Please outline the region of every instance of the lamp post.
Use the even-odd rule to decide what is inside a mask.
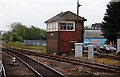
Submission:
[[[23,39],[23,43],[25,39],[25,27],[23,31],[24,34]]]
[[[0,47],[2,47],[2,32],[4,31],[0,31]]]
[[[9,25],[7,25],[9,33],[10,31],[11,33],[10,42],[12,42],[13,38],[13,32],[11,32],[11,29]]]
[[[7,32],[5,30],[5,45],[7,48]]]

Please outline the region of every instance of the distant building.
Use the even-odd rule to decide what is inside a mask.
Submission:
[[[96,24],[92,24],[91,29],[96,29],[100,30],[101,28],[102,23],[94,23]]]
[[[74,52],[75,48],[74,50],[75,47],[73,46],[76,44],[73,44],[77,42],[82,43],[83,41],[83,29],[84,21],[86,21],[86,19],[84,19],[84,18],[77,15],[69,11],[65,12],[62,12],[57,15],[46,21],[45,21],[47,28],[47,49],[48,53],[58,53],[56,54],[67,53]]]
[[[120,0],[111,0],[111,2],[119,2]]]
[[[91,29],[93,30],[85,30],[85,37],[88,38],[102,38],[105,37],[100,34],[102,34],[101,30],[97,30],[93,29],[95,30]]]
[[[98,46],[104,44],[105,44],[105,43],[107,39],[103,37],[105,36],[101,35],[103,34],[101,30],[101,27],[102,23],[95,23],[94,25],[93,23],[91,27],[87,29],[87,27],[84,31],[84,43],[88,42],[86,43],[90,42],[95,44],[94,45]]]
[[[90,42],[97,46],[104,44],[105,44],[105,43],[107,39],[105,38],[103,38],[105,37],[100,34],[102,34],[101,30],[96,30],[90,29],[92,30],[85,30],[84,35],[84,43],[86,43]]]

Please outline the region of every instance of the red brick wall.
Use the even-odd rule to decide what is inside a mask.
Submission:
[[[75,25],[76,25],[75,31],[59,31],[59,35],[58,37],[58,32],[47,32],[47,49],[49,53],[53,53],[54,52],[58,53],[58,51],[61,52],[65,53],[69,53],[70,51],[70,47],[69,49],[70,45],[69,47],[70,43],[70,41],[75,41],[82,42],[82,37],[83,39],[82,34],[83,30],[82,29],[83,25],[82,27],[83,23],[84,22],[78,22],[78,23],[77,25],[77,20]],[[52,34],[54,35],[51,35]]]
[[[83,39],[82,34],[82,23],[78,23],[77,25],[76,23],[76,27],[75,31],[60,31],[60,42],[59,40],[60,44],[59,42],[60,46],[59,44],[60,48],[60,51],[63,52],[69,52],[70,48],[69,50],[70,41],[75,41],[82,42],[82,37]]]
[[[53,52],[57,53],[58,51],[58,32],[47,32],[47,52],[50,53],[55,53]]]
[[[57,45],[58,47],[57,43],[57,39],[48,39],[47,42],[47,51],[50,53],[54,53],[55,51],[55,54],[58,50],[58,49]]]

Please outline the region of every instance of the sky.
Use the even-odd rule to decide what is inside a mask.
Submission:
[[[40,28],[45,29],[46,29],[46,24],[44,22],[54,16],[61,12],[70,11],[74,13],[77,13],[77,0],[0,0],[0,30],[10,30],[10,24],[12,24],[14,22],[21,22],[23,24],[28,26],[33,25]],[[79,2],[81,6],[79,9],[79,15],[87,19],[86,23],[85,21],[85,26],[87,26],[91,25],[95,23],[101,23],[103,20],[103,18],[107,8],[106,5],[111,1],[109,0],[79,0]]]

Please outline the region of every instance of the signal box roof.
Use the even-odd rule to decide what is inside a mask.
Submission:
[[[79,16],[74,13],[70,12],[72,11],[68,11],[66,12],[62,12],[57,15],[46,21],[44,22],[47,23],[58,21],[77,21],[75,20],[84,21],[88,20],[83,17]]]

